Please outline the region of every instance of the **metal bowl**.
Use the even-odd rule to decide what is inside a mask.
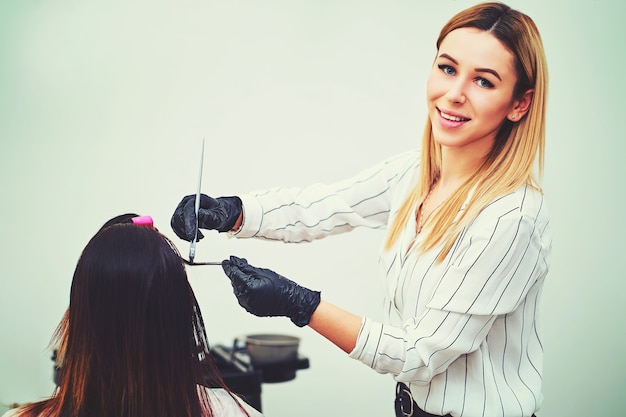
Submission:
[[[298,350],[300,339],[297,337],[287,335],[275,334],[257,334],[253,335],[249,335],[245,337],[246,347],[251,362],[253,366],[273,364],[296,361],[298,357]]]

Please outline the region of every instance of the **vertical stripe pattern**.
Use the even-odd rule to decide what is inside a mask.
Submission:
[[[541,405],[543,353],[538,326],[538,311],[542,288],[549,264],[552,238],[543,194],[523,186],[513,192],[492,202],[463,230],[443,263],[435,263],[440,247],[422,254],[408,248],[419,246],[422,235],[416,235],[415,218],[409,221],[394,248],[380,254],[380,270],[385,289],[382,321],[364,318],[355,349],[349,355],[380,373],[387,373],[409,386],[418,405],[432,414],[450,414],[456,417],[520,417],[532,415]],[[414,150],[389,159],[345,181],[330,185],[318,184],[304,188],[276,188],[241,196],[244,206],[245,223],[236,236],[295,242],[311,241],[362,226],[385,230],[417,180],[419,152]]]

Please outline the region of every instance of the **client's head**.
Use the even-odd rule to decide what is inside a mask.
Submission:
[[[81,416],[85,407],[92,409],[108,409],[108,415],[132,415],[133,411],[141,408],[141,415],[166,415],[165,408],[172,415],[193,415],[197,413],[199,405],[196,384],[201,384],[203,379],[201,363],[206,359],[209,349],[199,308],[178,252],[170,240],[149,225],[132,224],[132,215],[123,215],[104,225],[88,243],[81,254],[73,276],[68,313],[59,329],[61,370],[59,378],[59,407]]]

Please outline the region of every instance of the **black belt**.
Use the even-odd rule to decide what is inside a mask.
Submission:
[[[396,417],[452,417],[449,413],[444,416],[431,414],[421,409],[416,403],[413,398],[409,387],[403,383],[397,383],[396,390],[396,394],[395,407]]]
[[[397,417],[452,417],[449,413],[444,416],[431,414],[421,409],[416,403],[413,398],[409,387],[403,383],[397,383],[396,389],[395,412]],[[531,417],[535,417],[534,413]]]

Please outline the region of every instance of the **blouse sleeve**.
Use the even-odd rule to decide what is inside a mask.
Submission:
[[[244,218],[243,225],[234,235],[240,238],[261,238],[295,243],[317,239],[351,230],[356,227],[385,228],[389,215],[392,195],[395,191],[394,184],[409,175],[413,174],[418,163],[417,152],[412,151],[398,155],[361,172],[352,178],[332,184],[315,184],[308,187],[274,188],[241,195],[244,209]]]

